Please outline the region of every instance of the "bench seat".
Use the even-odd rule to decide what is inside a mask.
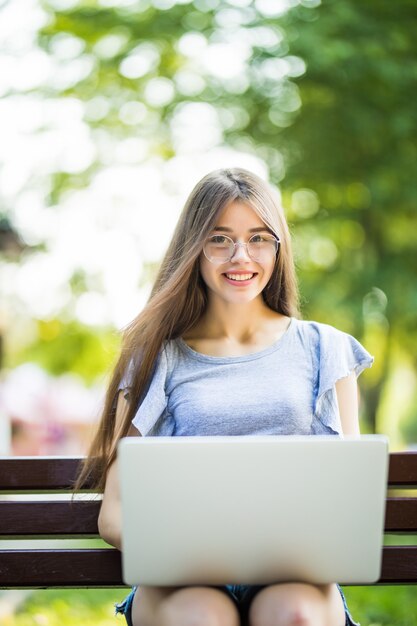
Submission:
[[[60,547],[69,539],[98,539],[97,521],[100,505],[100,498],[70,500],[71,489],[83,458],[53,457],[12,457],[0,459],[0,533],[2,540],[41,539],[61,539],[59,547],[22,549],[8,548],[0,549],[0,588],[117,587],[125,586],[122,579],[120,552],[103,544],[98,548]],[[396,534],[410,536],[407,545],[385,545],[383,549],[382,572],[378,584],[417,584],[417,545],[412,545],[413,535],[417,535],[417,496],[411,491],[417,489],[417,452],[390,453],[385,529],[385,535]],[[30,498],[30,494],[36,494],[36,499]],[[84,493],[89,493],[88,484]]]

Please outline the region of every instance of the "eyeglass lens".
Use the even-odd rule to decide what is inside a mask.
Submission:
[[[225,262],[231,259],[234,255],[236,246],[232,239],[223,235],[213,235],[206,240],[204,247],[204,253],[208,260],[217,263]],[[245,245],[249,256],[254,260],[260,261],[269,259],[271,255],[275,255],[278,249],[279,242],[274,236],[263,234],[253,236]]]

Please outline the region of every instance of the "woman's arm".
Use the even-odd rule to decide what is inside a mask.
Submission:
[[[348,435],[359,435],[360,431],[358,413],[358,392],[357,381],[355,372],[351,372],[351,374],[346,377],[341,379],[336,382],[336,393],[338,402],[343,434]]]
[[[100,536],[108,543],[121,550],[121,507],[117,457],[110,467],[107,473],[102,503],[98,519],[98,527]],[[116,411],[116,423],[124,418],[128,409],[128,403],[122,392],[119,392]],[[132,425],[128,434],[130,436],[140,436],[139,431]]]

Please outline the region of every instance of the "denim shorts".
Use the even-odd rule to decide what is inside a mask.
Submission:
[[[261,590],[265,588],[265,585],[261,586],[251,585],[227,585],[213,587],[224,592],[234,601],[239,613],[241,621],[241,626],[249,626],[248,618],[249,608],[252,601],[256,594]],[[131,609],[133,600],[137,587],[133,587],[131,591],[124,601],[115,605],[116,614],[124,614],[128,626],[133,626],[131,614]],[[346,619],[345,626],[360,626],[360,624],[354,621],[351,616],[341,587],[337,585],[343,601]]]

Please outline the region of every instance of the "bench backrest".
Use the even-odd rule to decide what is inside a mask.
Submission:
[[[14,458],[0,459],[0,533],[2,540],[35,539],[85,540],[93,538],[98,539],[97,519],[100,506],[100,498],[79,500],[68,500],[82,458]],[[7,546],[0,548],[0,587],[110,587],[123,586],[120,553],[102,543],[96,548],[65,545],[64,540],[56,547],[23,549]],[[417,452],[390,453],[388,494],[385,523],[385,534],[417,535],[417,495],[411,491],[402,490],[417,490]],[[383,549],[382,574],[378,583],[417,584],[417,545],[412,545],[412,539],[405,545],[386,545]],[[31,498],[29,494],[36,494],[36,499]]]

